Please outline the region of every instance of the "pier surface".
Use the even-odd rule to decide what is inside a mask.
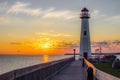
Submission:
[[[85,68],[82,67],[82,62],[77,60],[73,62],[65,69],[52,78],[51,80],[87,80]]]

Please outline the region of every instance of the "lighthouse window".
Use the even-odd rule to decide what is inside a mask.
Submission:
[[[84,33],[85,37],[87,34],[87,32],[85,30]]]

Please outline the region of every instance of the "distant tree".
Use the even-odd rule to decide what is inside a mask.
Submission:
[[[112,63],[116,58],[116,56],[114,55],[107,55],[103,57],[106,61]]]
[[[112,68],[116,69],[120,69],[120,60],[118,59],[116,59],[112,64]]]

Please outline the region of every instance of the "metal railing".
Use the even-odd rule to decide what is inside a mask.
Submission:
[[[84,59],[86,71],[88,68],[92,68],[93,70],[93,76],[94,76],[93,80],[120,80],[120,78],[118,78],[114,76],[100,70],[95,67],[92,63],[85,59]]]

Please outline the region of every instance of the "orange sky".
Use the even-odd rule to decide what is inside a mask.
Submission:
[[[49,1],[40,0],[36,1],[32,0],[27,0],[23,1],[19,0],[7,0],[3,1],[0,1],[0,54],[31,54],[35,55],[42,54],[58,54],[73,53],[73,49],[75,48],[78,54],[79,52],[79,48],[81,25],[80,13],[81,9],[85,6],[89,9],[90,17],[90,27],[91,47],[92,52],[95,52],[95,49],[98,49],[101,43],[102,48],[102,52],[120,52],[120,16],[119,5],[120,1],[115,1],[111,0],[107,1],[101,0],[72,0],[66,1],[68,0],[47,0]]]

